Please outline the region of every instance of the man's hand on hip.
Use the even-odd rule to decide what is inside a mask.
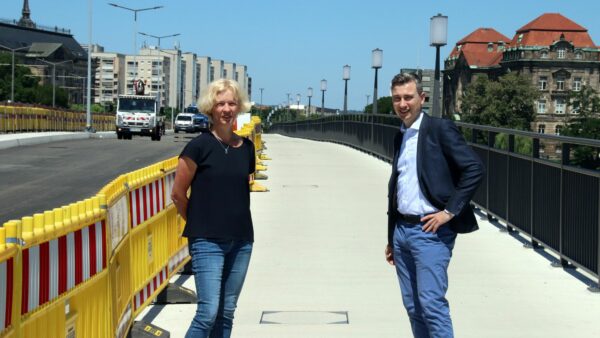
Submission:
[[[391,245],[388,244],[385,249],[385,256],[386,260],[390,265],[394,265],[393,253],[393,249],[392,249]]]
[[[453,215],[450,214],[444,211],[439,211],[439,212],[427,215],[422,218],[421,217],[421,221],[425,223],[422,228],[424,232],[429,232],[436,233],[439,228],[440,227],[452,219]]]

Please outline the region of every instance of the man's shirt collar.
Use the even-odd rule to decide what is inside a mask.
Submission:
[[[402,122],[401,128],[401,132],[404,133],[408,130],[406,129],[412,129],[416,131],[417,131],[420,129],[420,125],[422,120],[423,114],[423,112],[420,112],[418,117],[417,118],[409,128],[405,128],[407,127]]]

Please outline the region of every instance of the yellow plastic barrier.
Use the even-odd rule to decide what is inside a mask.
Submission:
[[[86,125],[86,113],[36,107],[9,105],[0,105],[0,133],[15,132],[30,132],[53,131],[80,131],[84,129]],[[114,115],[109,113],[97,114],[99,113],[92,113],[92,126],[99,131],[110,131],[114,130]]]
[[[170,199],[178,158],[175,157],[118,177],[104,187],[93,197],[5,223],[0,229],[0,337],[59,337],[72,335],[78,337],[125,337],[135,318],[168,284],[169,279],[190,260],[186,240],[181,235],[184,225]],[[28,125],[27,128],[52,128],[52,118],[41,119],[38,115],[52,116],[47,110],[31,113],[33,121],[51,124]],[[0,106],[0,126],[5,127],[11,110],[15,109]],[[256,139],[256,128],[252,124],[238,132],[241,136]],[[56,121],[63,121],[71,116],[77,126],[76,116],[69,112],[56,112]],[[251,177],[250,183],[254,191],[268,191]]]

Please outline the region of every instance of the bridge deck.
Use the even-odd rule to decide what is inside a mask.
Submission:
[[[410,337],[410,326],[403,308],[394,268],[385,263],[383,252],[386,239],[386,191],[390,165],[346,146],[288,138],[277,135],[264,135],[270,157],[267,181],[260,181],[272,191],[252,194],[252,207],[256,238],[250,269],[238,306],[233,333],[233,337],[345,337]],[[600,314],[600,295],[587,291],[585,281],[573,274],[550,266],[550,256],[542,252],[524,248],[518,239],[501,232],[480,214],[480,231],[458,237],[449,271],[450,287],[448,294],[457,337],[598,337],[598,322]],[[150,306],[138,318],[170,331],[172,337],[183,337],[195,310],[195,305]],[[193,277],[182,276],[171,281],[193,289]],[[261,319],[279,324],[261,323]]]

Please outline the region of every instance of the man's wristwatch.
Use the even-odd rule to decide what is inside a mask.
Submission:
[[[448,209],[444,209],[443,212],[448,215],[451,217],[449,218],[453,218],[455,215],[447,210]]]

